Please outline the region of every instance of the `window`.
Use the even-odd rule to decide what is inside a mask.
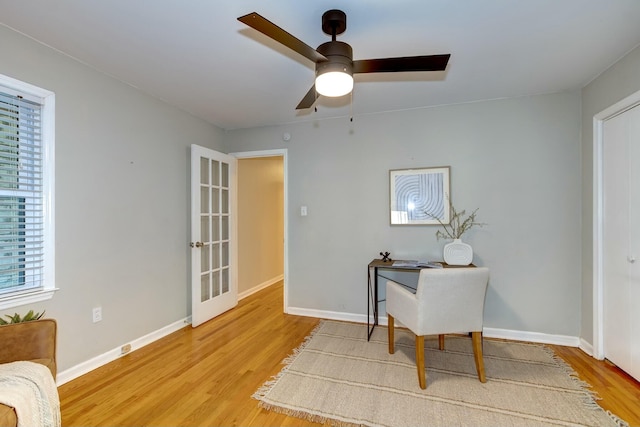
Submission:
[[[0,310],[52,298],[55,289],[54,272],[54,118],[55,96],[52,92],[0,75]]]

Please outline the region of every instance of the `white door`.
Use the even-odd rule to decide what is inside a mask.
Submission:
[[[237,291],[236,204],[236,171],[237,161],[234,157],[195,145],[191,145],[191,248],[192,327],[197,326],[237,305]]]
[[[640,259],[640,218],[640,106],[607,120],[604,124],[603,162],[604,184],[603,269],[604,288],[603,293],[604,319],[604,356],[640,381],[640,302]]]

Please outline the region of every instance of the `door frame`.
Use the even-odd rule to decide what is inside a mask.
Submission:
[[[289,289],[288,285],[289,281],[289,260],[288,215],[288,162],[287,157],[288,153],[288,149],[274,149],[270,150],[263,150],[229,153],[230,156],[234,156],[238,159],[273,157],[283,157],[283,183],[284,205],[283,209],[284,247],[284,252],[283,256],[284,264],[283,268],[284,270],[283,301],[284,313],[289,313]]]
[[[603,268],[604,256],[603,252],[604,236],[604,172],[603,168],[604,140],[604,122],[630,109],[640,105],[640,90],[607,108],[594,116],[593,121],[593,214],[593,270],[592,274],[593,290],[593,357],[599,360],[604,359],[604,283]]]

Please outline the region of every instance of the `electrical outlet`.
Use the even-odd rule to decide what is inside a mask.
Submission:
[[[126,344],[121,347],[121,354],[126,354],[130,352],[131,350],[131,344]]]
[[[94,307],[92,311],[93,318],[93,322],[96,323],[102,321],[102,311],[101,307]]]

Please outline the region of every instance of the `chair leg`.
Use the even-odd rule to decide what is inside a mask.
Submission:
[[[486,379],[483,359],[482,340],[482,332],[472,332],[472,342],[475,362],[476,368],[480,382],[485,383]]]
[[[394,354],[394,317],[389,314],[387,314],[388,320],[388,348],[389,354]]]
[[[416,336],[416,364],[419,382],[420,389],[426,389],[425,359],[424,356],[424,336]]]
[[[444,334],[440,334],[439,337],[439,350],[444,350],[445,344],[445,338]]]

